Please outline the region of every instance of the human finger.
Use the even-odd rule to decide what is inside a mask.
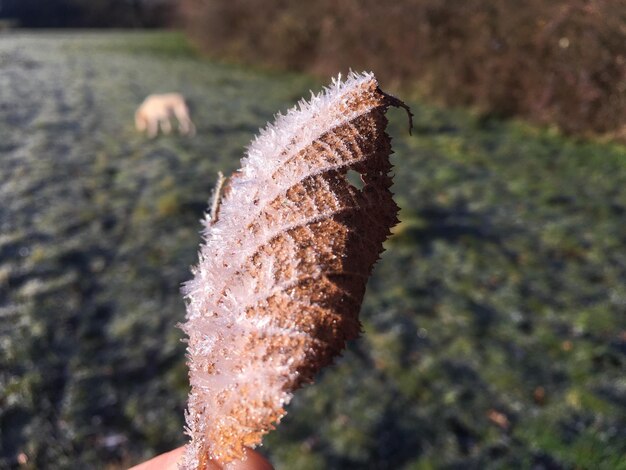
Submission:
[[[184,446],[160,455],[150,460],[131,468],[130,470],[177,470],[184,451]],[[273,470],[273,466],[259,453],[251,449],[246,449],[246,459],[232,462],[225,466],[223,470]],[[210,462],[205,470],[221,470],[222,468],[218,464]]]

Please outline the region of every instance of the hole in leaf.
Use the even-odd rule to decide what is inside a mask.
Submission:
[[[348,182],[358,190],[360,191],[362,190],[364,186],[364,182],[363,181],[360,173],[354,170],[351,169],[347,171],[346,178]]]

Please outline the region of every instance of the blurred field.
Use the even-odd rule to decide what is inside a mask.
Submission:
[[[267,439],[264,448],[278,469],[579,468],[626,469],[626,150],[623,146],[574,141],[520,123],[478,119],[469,114],[412,103],[417,131],[409,138],[403,113],[390,111],[395,148],[395,187],[402,220],[371,280],[362,315],[365,333],[334,367],[323,372],[318,383],[298,393],[285,420]],[[185,314],[178,290],[197,254],[199,223],[218,171],[231,172],[258,127],[322,84],[307,76],[261,72],[198,59],[179,35],[160,33],[20,34],[3,35],[0,41],[0,463],[0,468],[16,468],[20,459],[26,468],[119,468],[181,444],[187,382],[182,335],[175,325]],[[194,140],[171,136],[149,141],[133,131],[132,112],[148,93],[179,90],[189,99],[198,132]]]

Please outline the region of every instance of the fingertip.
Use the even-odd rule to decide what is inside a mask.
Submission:
[[[224,470],[274,470],[274,468],[271,464],[266,458],[256,451],[251,449],[245,449],[246,457],[244,460],[236,461],[230,463],[224,466]]]
[[[128,470],[176,470],[184,452],[185,447],[180,447],[178,448],[158,456],[148,461],[133,467]]]
[[[244,460],[236,461],[227,464],[222,467],[218,464],[212,461],[205,463],[205,470],[274,470],[274,468],[267,459],[257,452],[251,449],[245,449],[246,456]],[[148,461],[133,467],[128,470],[178,470],[181,461],[186,448],[184,446],[160,455]]]

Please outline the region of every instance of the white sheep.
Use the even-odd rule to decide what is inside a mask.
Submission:
[[[147,96],[135,113],[135,125],[137,130],[141,132],[147,131],[149,137],[154,138],[159,133],[159,126],[164,133],[169,134],[172,130],[172,126],[171,119],[175,117],[178,122],[179,130],[181,134],[191,136],[195,134],[195,127],[189,116],[189,110],[184,98],[180,93],[168,93],[166,94],[154,94]]]

